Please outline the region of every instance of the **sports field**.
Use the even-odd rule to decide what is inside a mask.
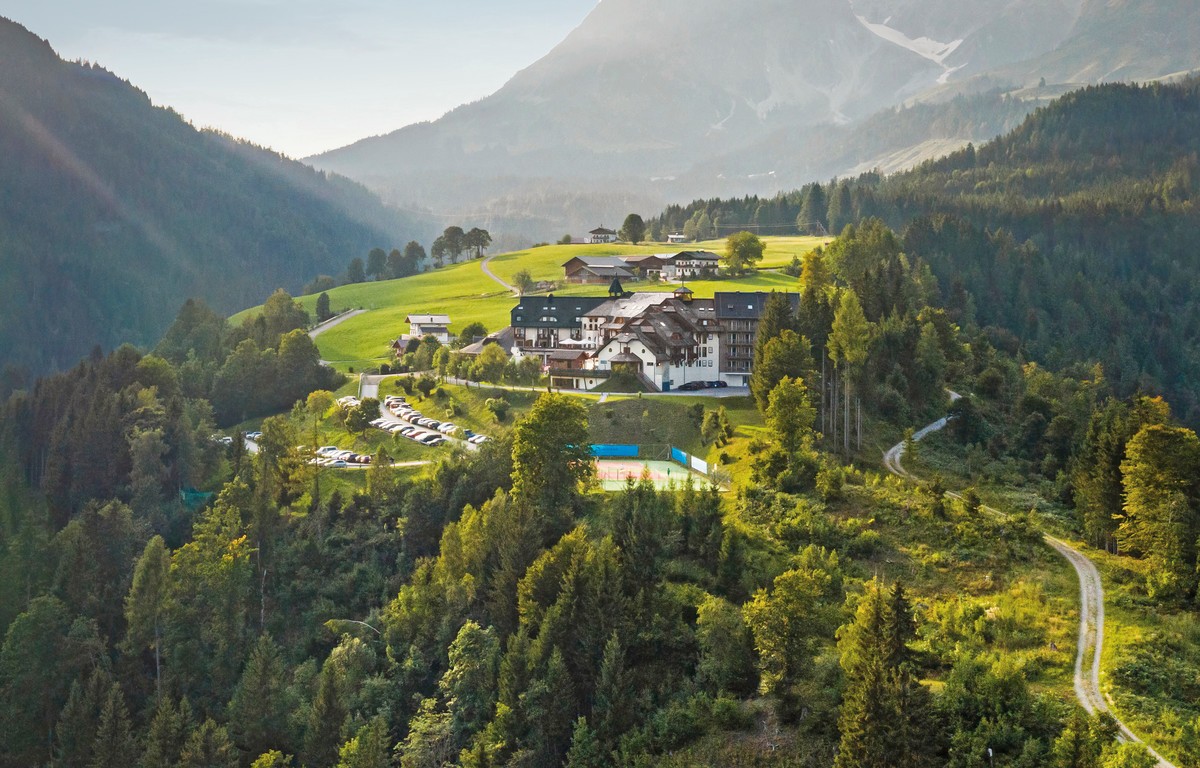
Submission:
[[[678,464],[670,461],[627,459],[596,459],[597,479],[601,487],[606,491],[622,491],[631,477],[635,483],[640,480],[644,472],[648,473],[651,480],[658,489],[666,489],[673,484],[677,487],[682,486],[690,476],[697,487],[708,485],[709,479]]]

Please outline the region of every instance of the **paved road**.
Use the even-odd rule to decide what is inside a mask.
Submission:
[[[1080,583],[1080,625],[1074,674],[1074,687],[1077,698],[1088,713],[1107,712],[1115,718],[1100,687],[1100,672],[1104,635],[1104,591],[1101,577],[1094,563],[1079,550],[1052,536],[1044,535],[1045,542],[1063,556],[1074,567]],[[883,462],[890,473],[916,482],[916,477],[902,466],[905,447],[903,442],[887,450]],[[1131,729],[1118,719],[1121,739],[1143,744],[1157,760],[1160,768],[1176,767],[1143,742]],[[946,417],[915,433],[913,439],[918,441],[944,428],[949,421]],[[1003,516],[998,510],[984,506],[982,510],[994,516]],[[960,494],[948,492],[947,497],[962,499]],[[961,398],[958,394],[950,392],[951,401]]]
[[[510,284],[495,274],[490,268],[490,263],[495,256],[489,254],[481,263],[481,269],[488,277],[516,295],[519,295],[520,291],[514,286]]]
[[[367,310],[359,309],[343,313],[326,321],[310,330],[308,334],[310,338],[315,339],[324,332],[352,318],[365,313]]]
[[[352,318],[365,313],[367,310],[359,309],[345,312],[322,323],[307,332],[311,339],[315,339],[324,332]],[[325,366],[330,366],[331,362],[321,359],[319,363]]]

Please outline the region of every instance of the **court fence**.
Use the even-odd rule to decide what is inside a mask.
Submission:
[[[655,445],[647,446],[624,444],[593,444],[591,448],[593,457],[601,459],[628,458],[647,460],[667,460],[672,461],[703,476],[708,477],[718,482],[723,482],[707,462],[674,446]]]

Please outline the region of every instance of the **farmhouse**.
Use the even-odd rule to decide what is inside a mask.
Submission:
[[[592,244],[607,244],[617,242],[619,233],[613,230],[601,227],[593,230],[589,234],[589,242]]]
[[[406,317],[406,321],[410,326],[409,337],[420,339],[429,336],[434,336],[441,344],[448,344],[451,340],[451,336],[448,330],[452,319],[447,315],[427,314],[423,315],[413,314]]]
[[[674,281],[692,278],[707,278],[717,275],[720,263],[720,256],[714,253],[706,251],[684,251],[663,260],[661,273],[664,278]]]
[[[579,284],[601,284],[609,282],[614,279],[632,280],[634,276],[623,259],[618,257],[596,256],[577,256],[565,263],[564,268],[567,282]]]

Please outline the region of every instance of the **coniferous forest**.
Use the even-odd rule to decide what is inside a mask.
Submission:
[[[0,18],[0,173],[13,193],[0,196],[0,274],[5,310],[0,316],[1,392],[28,385],[39,374],[66,369],[98,344],[110,349],[124,342],[153,346],[185,298],[202,297],[226,314],[257,303],[275,287],[283,286],[295,293],[314,275],[339,270],[353,256],[383,242],[404,242],[424,233],[421,225],[381,204],[370,192],[349,180],[321,173],[277,154],[214,132],[197,130],[172,110],[154,106],[146,94],[97,65],[62,61],[46,43],[11,21]]]
[[[703,215],[713,227],[774,217],[838,228],[842,236],[802,259],[796,304],[776,293],[762,311],[748,402],[763,426],[746,444],[752,470],[725,489],[691,484],[660,491],[648,479],[600,494],[589,453],[589,410],[580,397],[542,392],[498,438],[408,475],[377,461],[357,483],[339,483],[308,461],[317,424],[336,417],[333,395],[346,381],[321,364],[304,309],[282,290],[239,326],[198,300],[186,301],[156,345],[94,352],[74,367],[12,394],[0,416],[0,766],[347,768],[690,766],[1129,768],[1156,764],[1141,745],[1118,743],[1115,721],[1077,706],[1070,676],[1078,630],[1078,585],[1042,533],[1086,541],[1121,578],[1120,616],[1163,615],[1162,630],[1113,664],[1112,687],[1178,765],[1200,765],[1196,607],[1200,596],[1200,440],[1197,436],[1192,229],[1198,85],[1089,88],[1035,114],[1011,136],[898,176],[815,185],[772,201],[714,201],[668,210],[656,225],[674,228]],[[884,474],[878,454],[902,439],[919,483]],[[1023,507],[992,515],[982,495],[1015,491]],[[255,446],[217,436],[263,418]],[[950,413],[944,432],[919,442],[910,430]]]
[[[849,223],[876,216],[900,233],[904,252],[929,264],[948,312],[985,328],[1005,351],[1057,367],[1085,361],[1102,362],[1107,379],[1123,394],[1166,394],[1188,425],[1200,425],[1200,355],[1195,294],[1200,267],[1195,248],[1200,227],[1196,204],[1200,142],[1200,80],[1173,85],[1105,85],[1079,90],[1032,114],[1017,130],[1000,139],[890,177],[871,175],[814,185],[774,199],[711,200],[668,209],[655,224],[663,231],[682,231],[687,222],[704,216],[722,232],[761,225],[778,235],[777,226],[819,223],[838,234]]]

